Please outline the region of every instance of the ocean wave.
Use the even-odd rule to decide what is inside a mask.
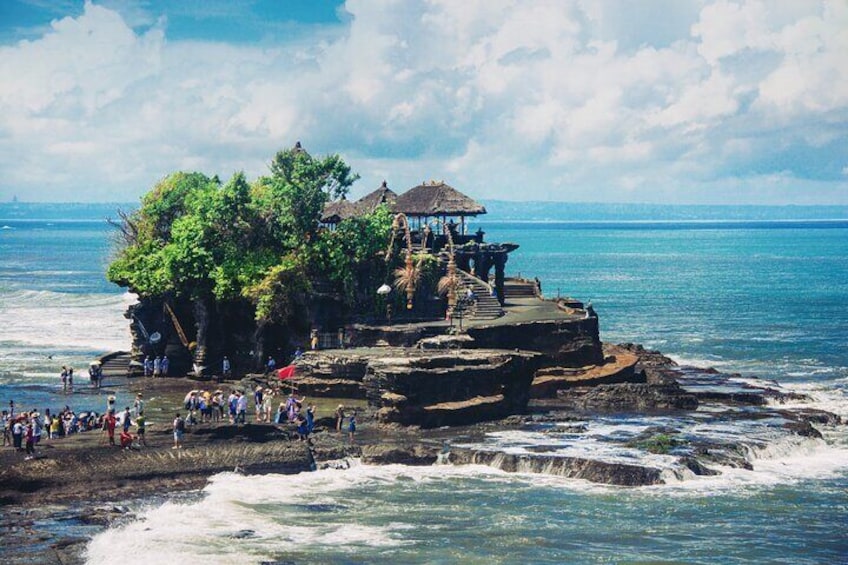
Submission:
[[[378,504],[381,491],[412,482],[449,482],[460,477],[494,478],[512,481],[505,473],[485,467],[445,467],[363,466],[355,463],[347,470],[329,469],[295,475],[270,474],[246,476],[230,473],[215,475],[203,490],[201,500],[187,503],[170,502],[141,512],[137,521],[104,532],[94,537],[87,548],[87,563],[112,565],[116,553],[126,565],[160,562],[234,563],[272,561],[295,550],[308,553],[311,548],[332,548],[350,558],[364,547],[386,550],[410,544],[409,533],[422,527],[413,516],[381,524],[370,524],[367,519],[368,503]],[[311,512],[309,508],[324,508],[322,512]]]
[[[127,307],[137,301],[136,295],[130,293],[116,294],[82,294],[27,290],[17,290],[0,295],[0,341],[5,344],[3,348],[5,352],[28,348],[43,348],[49,351],[74,350],[92,350],[104,352],[127,348],[130,343],[129,325],[123,315]]]

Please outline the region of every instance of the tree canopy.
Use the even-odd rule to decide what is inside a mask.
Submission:
[[[178,172],[167,176],[142,198],[138,211],[122,215],[121,232],[124,238],[107,272],[108,279],[145,297],[178,297],[221,301],[246,300],[254,305],[257,322],[286,323],[306,306],[315,280],[327,281],[349,306],[356,307],[373,300],[373,290],[387,271],[381,255],[391,229],[391,214],[384,206],[367,216],[345,220],[334,230],[319,229],[319,218],[327,200],[343,196],[358,177],[338,155],[314,158],[298,146],[277,153],[269,166],[270,174],[250,183],[240,171],[225,183],[198,172]]]

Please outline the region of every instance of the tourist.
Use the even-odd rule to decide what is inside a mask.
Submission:
[[[26,423],[24,432],[25,436],[25,449],[27,457],[25,458],[29,460],[35,457],[35,452],[34,429],[33,422],[31,420]]]
[[[63,429],[62,424],[62,420],[58,414],[52,418],[51,423],[49,429],[49,439],[56,439],[59,435]]]
[[[307,422],[305,418],[301,415],[298,415],[295,421],[296,425],[296,430],[298,437],[299,441],[304,441],[308,439]]]
[[[49,409],[45,409],[45,413],[43,419],[43,428],[46,433],[48,440],[52,439],[50,431],[53,419],[55,418],[51,416]]]
[[[9,417],[13,419],[14,419],[15,415],[15,404],[14,400],[10,400],[9,403],[10,408],[9,411]]]
[[[123,431],[128,432],[131,425],[131,420],[130,409],[127,405],[121,419],[122,427]]]
[[[271,423],[271,415],[272,411],[273,401],[275,395],[272,389],[266,388],[264,392],[263,401],[263,412],[264,416],[263,421]]]
[[[339,349],[345,349],[345,331],[344,327],[340,327],[337,332],[338,346]]]
[[[298,346],[295,351],[293,361],[297,361],[301,359],[303,355],[303,352],[300,346]]]
[[[138,392],[135,399],[134,404],[134,413],[137,417],[144,409],[144,405],[143,394],[142,392]]]
[[[162,368],[161,369],[162,362],[161,358],[158,356],[154,359],[153,364],[153,376],[155,377],[159,377],[161,376]]]
[[[135,422],[137,429],[137,434],[139,441],[141,445],[147,446],[145,437],[146,427],[146,419],[142,410],[136,418]]]
[[[180,414],[181,413],[177,413],[173,422],[173,427],[174,445],[171,449],[178,449],[182,448],[182,444],[185,427],[185,423]]]
[[[107,413],[112,412],[114,412],[115,407],[116,397],[113,395],[109,395],[107,398],[107,402],[106,411]]]
[[[22,417],[18,417],[14,422],[12,426],[12,432],[13,446],[17,452],[22,450],[23,439],[25,428]]]
[[[128,450],[132,447],[134,442],[135,438],[128,430],[122,430],[122,431],[119,437],[120,443],[121,448]]]
[[[307,408],[306,413],[307,429],[310,434],[312,433],[314,429],[315,413],[315,409],[314,404],[310,403]]]
[[[114,446],[115,444],[115,430],[117,423],[117,418],[115,417],[114,410],[110,410],[106,415],[104,419],[104,426],[107,433],[108,439],[108,444]]]
[[[246,396],[242,391],[238,391],[237,395],[236,406],[236,423],[246,424],[246,413],[248,406],[248,400]]]
[[[39,413],[35,410],[32,410],[30,417],[31,423],[33,430],[33,439],[34,445],[37,445],[40,441],[42,433],[43,423],[42,419]]]
[[[211,422],[212,418],[212,396],[210,392],[206,390],[202,390],[199,399],[199,408],[201,415],[201,422]]]
[[[285,407],[286,411],[287,419],[290,422],[294,421],[295,417],[295,410],[296,400],[294,396],[294,392],[292,391],[287,398]]]
[[[212,396],[212,410],[211,414],[212,418],[212,422],[216,423],[223,419],[224,415],[224,410],[223,391],[217,389]]]
[[[341,404],[339,404],[335,412],[336,424],[336,428],[337,432],[341,432],[343,422],[345,417],[344,406]]]
[[[66,366],[62,366],[62,370],[60,374],[61,379],[63,387],[63,392],[67,392],[68,388],[68,371]]]
[[[260,422],[264,413],[262,408],[263,398],[263,388],[261,385],[257,385],[254,391],[255,417],[256,421]]]
[[[284,424],[286,417],[286,412],[285,405],[282,401],[279,405],[275,418],[274,422],[277,424]]]
[[[310,342],[311,350],[314,350],[313,351],[318,349],[319,341],[319,335],[318,330],[314,329],[311,331]]]
[[[229,379],[231,376],[231,365],[230,361],[227,356],[224,356],[222,363],[222,374],[224,379]]]
[[[145,377],[149,377],[153,375],[153,362],[148,354],[145,358],[143,362],[143,369]]]
[[[168,355],[164,355],[161,361],[161,374],[164,378],[169,376],[169,360],[167,356]]]
[[[348,428],[350,441],[352,442],[354,441],[354,437],[356,430],[356,419],[357,411],[354,409],[349,419],[349,424]]]
[[[68,385],[68,389],[71,390],[73,389],[73,375],[74,371],[73,367],[68,367],[68,374],[67,379]]]
[[[3,440],[3,447],[8,445],[12,445],[11,436],[11,419],[9,416],[8,411],[4,410],[2,412]]]
[[[236,416],[237,414],[238,394],[236,390],[232,390],[228,398],[227,404],[229,412],[229,420],[231,424],[235,423]]]
[[[269,356],[266,365],[266,369],[265,374],[268,375],[273,375],[274,372],[276,367],[276,363],[273,357]]]

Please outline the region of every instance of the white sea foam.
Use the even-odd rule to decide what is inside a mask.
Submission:
[[[486,467],[445,467],[365,466],[354,464],[347,470],[324,470],[296,475],[267,475],[249,476],[227,473],[213,477],[198,501],[183,503],[168,502],[161,506],[141,511],[139,519],[129,524],[109,529],[93,538],[87,549],[87,563],[92,564],[113,564],[117,554],[125,564],[170,563],[247,563],[278,558],[289,546],[303,552],[314,546],[335,547],[343,551],[355,552],[358,547],[396,547],[409,543],[406,533],[421,526],[415,522],[397,521],[378,525],[368,523],[368,503],[377,502],[370,494],[389,488],[397,488],[397,482],[449,481],[453,479],[472,476],[484,480],[513,481],[505,473]],[[309,505],[325,505],[330,507],[329,511],[310,514]]]
[[[13,351],[29,347],[38,347],[56,350],[82,349],[106,352],[126,348],[130,345],[129,325],[123,314],[128,306],[136,301],[136,296],[130,293],[118,294],[79,294],[42,291],[22,290],[0,295],[0,342],[7,343],[6,351]]]

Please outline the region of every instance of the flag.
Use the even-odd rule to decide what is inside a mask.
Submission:
[[[290,365],[280,369],[277,371],[279,379],[283,380],[295,377],[295,365]]]

